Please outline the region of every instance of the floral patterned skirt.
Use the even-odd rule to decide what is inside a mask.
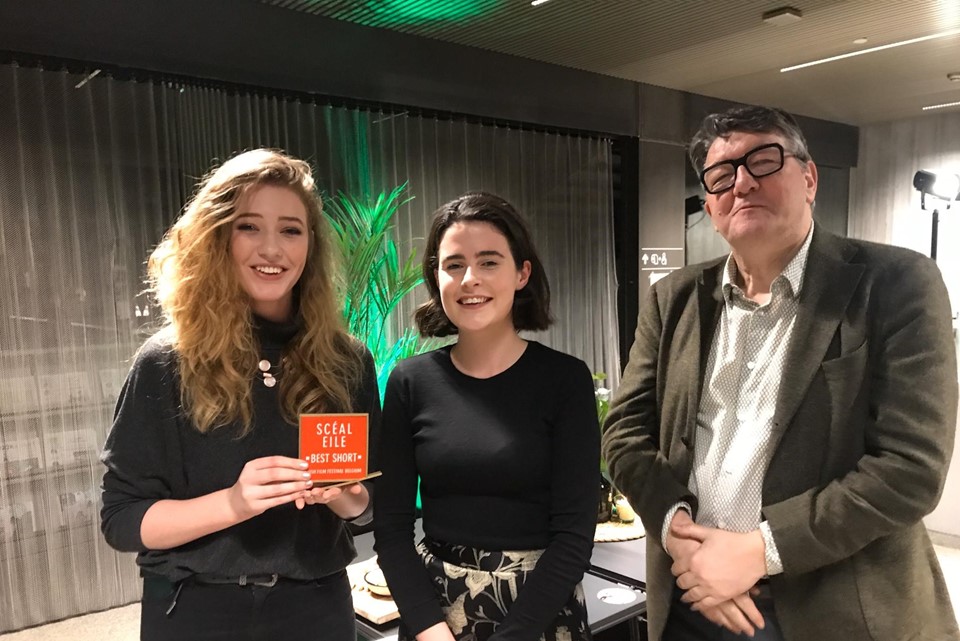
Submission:
[[[457,641],[484,641],[494,633],[514,602],[528,575],[534,568],[543,550],[517,551],[487,551],[425,539],[416,546],[443,608],[447,623]],[[541,641],[590,641],[592,637],[589,630],[585,600],[582,586],[578,584],[567,603],[540,637]],[[413,641],[401,623],[398,641]]]

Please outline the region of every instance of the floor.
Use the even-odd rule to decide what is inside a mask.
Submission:
[[[104,639],[115,641],[137,641],[139,629],[139,604],[135,604],[102,612],[82,616],[21,631],[0,635],[1,641],[49,641],[67,639],[74,641],[100,641]],[[936,545],[935,549],[946,577],[955,611],[960,619],[960,549]]]

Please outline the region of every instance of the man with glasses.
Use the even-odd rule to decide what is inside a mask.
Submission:
[[[947,293],[936,263],[913,251],[835,236],[813,223],[818,173],[796,121],[783,111],[758,107],[743,107],[707,117],[690,145],[690,157],[706,191],[705,211],[732,249],[728,257],[678,270],[652,287],[642,309],[629,361],[604,427],[604,453],[615,485],[627,496],[647,527],[647,597],[650,640],[684,641],[734,639],[741,633],[759,639],[798,641],[960,640],[958,629],[938,563],[921,519],[938,503],[952,450],[957,416],[957,368]]]

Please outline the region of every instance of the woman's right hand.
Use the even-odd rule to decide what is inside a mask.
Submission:
[[[239,520],[243,521],[258,515],[273,507],[292,502],[305,497],[313,484],[305,461],[281,456],[269,456],[247,461],[236,482],[228,491],[229,506]]]
[[[306,471],[307,463],[299,459],[277,456],[271,456],[252,460],[246,463],[233,486],[191,499],[166,499],[155,502],[145,513],[140,526],[141,543],[149,550],[167,550],[196,540],[209,534],[220,531],[256,516],[273,507],[305,497],[312,484]]]

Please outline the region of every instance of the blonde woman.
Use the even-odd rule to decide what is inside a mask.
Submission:
[[[373,439],[381,416],[372,356],[343,330],[336,292],[333,253],[308,164],[271,150],[254,150],[236,156],[211,173],[199,187],[195,197],[150,257],[149,274],[166,325],[141,348],[122,390],[104,452],[102,529],[108,543],[120,551],[135,551],[144,581],[140,639],[277,639],[287,634],[301,638],[355,641],[354,613],[344,568],[356,554],[344,521],[370,521],[370,488],[364,484],[325,489],[313,487],[298,452],[297,415],[316,412],[369,412]]]

